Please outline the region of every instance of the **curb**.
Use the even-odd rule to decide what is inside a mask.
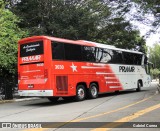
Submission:
[[[7,103],[19,102],[23,101],[27,101],[40,99],[42,98],[34,97],[32,98],[23,98],[19,99],[5,100],[0,100],[0,104]]]
[[[0,100],[0,104],[7,103],[11,103],[15,101],[13,100]]]

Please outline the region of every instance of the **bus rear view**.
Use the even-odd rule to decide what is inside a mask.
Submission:
[[[47,82],[48,78],[48,70],[44,68],[45,61],[44,58],[44,47],[45,39],[42,37],[31,37],[33,38],[28,38],[20,40],[18,44],[18,75],[19,91],[19,95],[22,96],[53,96],[53,90],[51,90],[50,91],[49,86],[46,85],[50,83]]]

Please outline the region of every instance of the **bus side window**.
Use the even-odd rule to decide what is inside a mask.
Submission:
[[[52,47],[52,59],[64,60],[64,44],[63,43],[53,42],[53,40],[51,44],[53,45],[51,45]]]
[[[96,48],[96,62],[105,63],[109,63],[109,62],[111,59],[111,55],[109,54],[109,50],[107,49],[100,48]]]
[[[86,46],[82,46],[82,60],[84,61],[95,62],[96,60],[95,52],[96,48],[94,47]]]
[[[81,46],[80,45],[70,44],[64,44],[65,54],[65,60],[71,60],[78,61],[82,61],[81,48]]]
[[[112,60],[114,64],[123,64],[123,60],[122,53],[121,51],[114,50],[112,51],[113,53],[113,58],[112,59],[114,60]]]
[[[145,68],[146,74],[150,74],[150,68],[149,64],[145,64]]]
[[[150,72],[152,68],[153,70],[154,68],[154,67],[153,63],[149,62],[148,61],[146,65],[145,63],[145,69],[147,74],[148,74],[152,73]]]
[[[147,56],[145,56],[144,63],[145,66],[147,64],[147,60],[148,60]]]

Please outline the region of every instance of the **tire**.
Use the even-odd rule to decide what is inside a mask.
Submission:
[[[90,86],[88,90],[88,94],[89,98],[94,99],[96,99],[98,96],[98,88],[97,84],[93,83],[91,84],[90,85]]]
[[[86,93],[85,86],[83,85],[78,85],[76,90],[76,94],[75,99],[77,101],[83,101],[86,97]]]
[[[140,81],[137,82],[137,87],[136,91],[138,92],[142,91],[141,90],[142,85]]]
[[[48,100],[51,102],[56,103],[58,101],[59,97],[48,97]]]

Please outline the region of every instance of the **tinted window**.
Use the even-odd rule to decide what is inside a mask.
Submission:
[[[133,55],[131,53],[127,52],[123,52],[123,55],[125,64],[133,64]]]
[[[84,61],[95,62],[96,60],[95,54],[96,50],[96,48],[95,47],[83,46],[82,47],[82,60]]]
[[[65,54],[65,60],[72,60],[81,61],[82,59],[81,50],[81,46],[80,45],[68,44],[64,44]]]
[[[114,50],[110,50],[110,54],[112,58],[111,59],[110,63],[117,64],[123,64],[123,60],[122,53],[121,51]]]
[[[108,49],[97,48],[96,53],[96,62],[108,63],[117,64],[122,64],[123,62],[122,52],[120,51],[119,51]]]
[[[96,62],[108,63],[111,59],[111,56],[108,49],[98,48],[96,48]]]
[[[144,59],[144,64],[147,64],[148,59],[146,55]]]
[[[38,55],[43,54],[44,50],[43,52],[43,41],[36,41],[38,42],[34,42],[22,44],[20,46],[20,57],[30,56],[34,55]]]
[[[128,52],[124,52],[116,50],[100,48],[96,47],[84,46],[72,44],[62,43],[56,42],[52,42],[52,57],[53,59],[64,60],[84,61],[93,62],[107,63],[116,64],[126,64],[137,65],[141,65],[142,57],[142,55],[140,54],[132,53]]]
[[[142,55],[140,54],[131,53],[127,52],[123,52],[123,56],[124,58],[125,64],[140,65],[141,65],[142,57]]]
[[[52,59],[64,60],[64,44],[62,43],[52,42]]]
[[[134,54],[133,63],[136,65],[141,65],[142,63],[142,55],[140,54]]]

